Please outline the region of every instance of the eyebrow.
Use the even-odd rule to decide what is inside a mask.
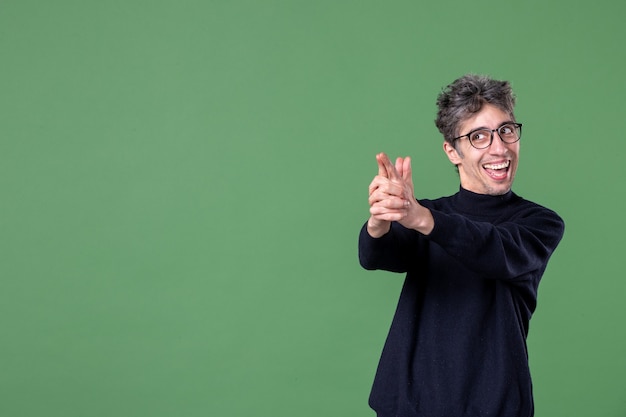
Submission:
[[[470,130],[469,133],[474,132],[480,130],[491,130],[490,128],[485,126],[480,126],[482,127],[477,127],[473,129]],[[506,121],[501,123],[496,129],[498,129],[503,126],[509,124],[513,124],[517,122],[511,120],[510,121]]]

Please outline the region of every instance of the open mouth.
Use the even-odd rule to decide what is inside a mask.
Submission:
[[[510,160],[506,160],[506,161],[494,163],[489,163],[482,166],[488,176],[495,180],[502,180],[507,178],[509,168],[510,164]]]

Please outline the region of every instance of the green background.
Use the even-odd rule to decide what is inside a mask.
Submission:
[[[436,95],[445,85],[468,71],[510,80],[518,96],[517,119],[524,123],[521,163],[514,189],[518,194],[558,211],[566,221],[567,231],[545,274],[529,340],[538,417],[626,417],[626,364],[624,251],[625,59],[624,1],[379,1],[23,0],[0,1],[0,416],[374,416],[366,401],[403,276],[359,269],[356,247],[358,231],[368,215],[367,186],[376,172],[375,153],[412,156],[417,197],[430,198],[453,194],[459,179],[441,149],[441,137],[434,126]]]

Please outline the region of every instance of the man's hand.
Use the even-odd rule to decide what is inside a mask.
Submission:
[[[381,153],[376,156],[378,167],[378,175],[374,178],[369,187],[369,194],[370,216],[367,226],[368,233],[373,237],[380,237],[387,233],[390,229],[392,221],[396,221],[406,227],[415,229],[424,234],[429,234],[435,224],[429,210],[419,204],[415,198],[412,177],[411,162],[410,157],[402,158],[397,158],[395,167],[391,162],[386,154]]]

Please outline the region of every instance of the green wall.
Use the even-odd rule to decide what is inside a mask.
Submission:
[[[29,417],[140,416],[373,416],[366,399],[402,282],[402,275],[360,270],[356,250],[357,233],[368,215],[367,186],[376,172],[375,153],[413,156],[416,195],[425,199],[453,193],[459,180],[441,150],[442,139],[434,126],[435,98],[442,87],[468,71],[511,80],[518,97],[517,117],[524,125],[521,164],[514,189],[521,195],[557,210],[567,222],[566,234],[544,277],[529,342],[538,417],[626,417],[626,364],[624,250],[625,109],[624,52],[626,3],[613,0],[588,2],[514,1],[378,1],[36,0],[0,0],[0,415]]]

